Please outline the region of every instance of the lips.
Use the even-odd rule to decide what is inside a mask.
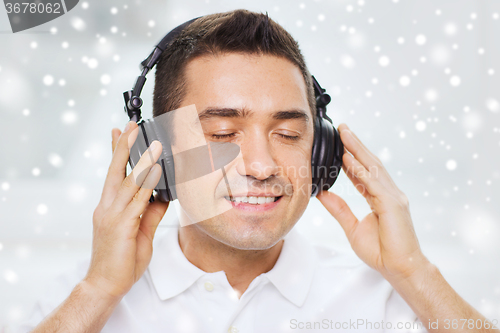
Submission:
[[[236,203],[244,203],[260,205],[274,202],[280,198],[280,196],[235,196],[229,197],[225,196],[226,200],[229,200]]]

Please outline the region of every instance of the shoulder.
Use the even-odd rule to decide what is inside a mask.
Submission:
[[[316,260],[316,268],[324,273],[329,272],[343,272],[350,275],[354,274],[377,280],[383,279],[380,273],[370,267],[361,260],[352,250],[328,245],[311,244]]]
[[[347,295],[353,300],[358,300],[360,305],[361,304],[377,304],[384,308],[384,316],[385,320],[393,322],[415,322],[417,318],[414,312],[400,295],[382,275],[359,259],[353,251],[322,245],[312,245],[317,260],[316,269],[316,281],[321,281],[325,284],[332,285],[332,289]]]
[[[369,266],[360,259],[357,256],[352,250],[326,245],[311,244],[315,259],[315,281],[319,286],[323,285],[326,288],[332,288],[336,290],[343,290],[353,295],[365,296],[378,294],[380,298],[388,298],[392,291],[392,286],[383,277],[379,272]]]
[[[311,269],[317,272],[315,275],[327,279],[332,279],[343,276],[356,276],[359,278],[363,277],[374,282],[385,281],[381,274],[364,263],[355,253],[351,248],[345,248],[329,244],[319,243],[315,242],[300,231],[294,228],[286,237],[285,245],[289,241],[288,247],[284,248],[290,255],[294,257],[294,263],[301,265],[305,269]]]
[[[333,266],[340,267],[353,267],[363,265],[363,261],[359,259],[353,251],[328,245],[310,243],[318,260],[318,265],[322,267],[329,267]]]

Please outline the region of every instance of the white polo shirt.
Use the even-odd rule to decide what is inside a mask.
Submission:
[[[239,300],[228,281],[224,271],[206,273],[189,262],[181,251],[178,241],[178,228],[166,228],[157,232],[154,242],[153,256],[147,271],[123,298],[114,311],[101,332],[106,333],[160,333],[170,332],[221,333],[230,332],[234,333],[321,332],[325,331],[360,332],[426,332],[411,309],[385,279],[380,274],[349,254],[343,254],[325,246],[312,246],[295,228],[286,236],[280,255],[273,269],[256,277]],[[43,299],[37,302],[29,319],[19,328],[18,332],[27,332],[32,329],[67,297],[76,284],[85,276],[89,264],[88,260],[79,263],[77,270],[58,277]]]

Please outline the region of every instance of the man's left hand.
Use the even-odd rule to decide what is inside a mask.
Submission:
[[[380,272],[389,282],[410,277],[414,272],[427,266],[429,262],[421,251],[413,226],[409,209],[409,203],[407,197],[396,185],[379,159],[371,152],[365,146],[346,124],[340,124],[338,128],[345,150],[343,156],[343,169],[356,188],[364,197],[373,211],[362,219],[358,220],[344,200],[339,196],[331,192],[324,191],[317,195],[318,199],[340,224],[345,232],[354,251],[366,264]]]

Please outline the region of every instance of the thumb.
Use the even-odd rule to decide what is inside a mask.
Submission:
[[[328,211],[339,223],[343,229],[347,236],[350,241],[351,235],[357,226],[358,220],[352,212],[350,208],[344,200],[339,196],[332,192],[327,191],[323,191],[316,196],[316,197]]]

